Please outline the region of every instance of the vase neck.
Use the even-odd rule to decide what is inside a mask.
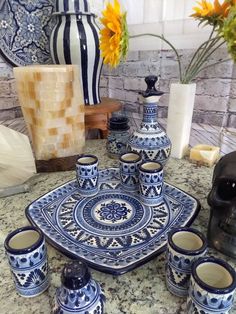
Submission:
[[[156,102],[154,103],[144,103],[143,106],[143,119],[141,125],[141,130],[144,131],[156,131],[158,127],[157,116],[158,110],[158,106]]]
[[[158,107],[157,103],[144,103],[143,106],[143,118],[142,122],[145,123],[149,123],[154,124],[152,123],[157,123],[157,119]]]

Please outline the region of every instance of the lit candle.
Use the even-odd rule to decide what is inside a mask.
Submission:
[[[211,167],[219,158],[220,154],[220,149],[219,147],[207,145],[200,144],[195,146],[190,150],[190,160],[198,162],[199,164],[203,164],[208,166]]]

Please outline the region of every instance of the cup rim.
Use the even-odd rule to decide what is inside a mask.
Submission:
[[[85,164],[85,166],[92,165],[96,164],[98,161],[98,160],[97,156],[90,154],[82,154],[78,156],[76,163],[78,165],[84,166]],[[80,159],[83,158],[93,158],[96,160],[89,162],[85,162],[83,163],[79,162],[79,158]]]
[[[171,248],[180,253],[185,255],[189,255],[189,256],[201,254],[206,250],[208,245],[206,237],[198,230],[194,228],[184,227],[180,227],[178,228],[173,228],[168,234],[168,244],[169,244]],[[188,232],[193,233],[199,237],[202,241],[202,246],[199,248],[195,250],[190,250],[184,249],[178,246],[174,243],[173,238],[174,234],[178,233],[179,232]]]
[[[216,294],[227,294],[233,291],[236,287],[236,273],[232,266],[231,266],[225,261],[219,258],[216,258],[212,256],[208,257],[202,257],[196,260],[192,265],[192,275],[194,279],[200,287],[206,290],[211,293]],[[197,274],[197,267],[204,263],[214,263],[219,265],[225,268],[229,273],[232,277],[232,283],[228,287],[222,288],[216,288],[209,285],[202,281]]]
[[[156,161],[150,160],[146,160],[139,165],[139,170],[143,172],[150,173],[157,173],[163,170],[163,167],[161,163]],[[143,168],[143,165],[147,163],[154,163],[159,165],[160,167],[157,169],[147,169]]]
[[[129,152],[122,154],[119,159],[120,159],[121,162],[125,163],[130,164],[138,162],[142,160],[142,158],[140,154],[136,152]],[[133,154],[137,156],[138,158],[135,160],[127,160],[123,159],[123,155],[124,156],[129,154]]]
[[[18,228],[8,234],[4,242],[4,246],[6,251],[9,253],[11,253],[17,255],[26,254],[31,252],[38,248],[43,242],[44,238],[44,236],[41,230],[36,227],[32,226],[27,226],[19,228]],[[16,235],[25,231],[34,231],[38,233],[39,235],[39,237],[37,241],[30,246],[25,248],[18,249],[12,248],[9,244],[10,240]]]

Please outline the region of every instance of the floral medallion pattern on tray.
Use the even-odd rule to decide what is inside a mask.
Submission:
[[[148,261],[157,255],[164,251],[167,239],[167,233],[173,227],[190,225],[198,213],[200,205],[196,199],[175,187],[165,183],[163,202],[157,206],[147,206],[142,204],[137,193],[131,193],[123,190],[120,184],[119,169],[111,168],[99,171],[99,193],[92,197],[83,197],[78,193],[76,180],[71,181],[46,194],[35,201],[26,208],[26,215],[30,222],[39,227],[47,237],[48,241],[63,253],[71,257],[81,257],[92,267],[99,270],[117,275],[124,273]]]
[[[48,64],[52,63],[49,47],[49,39],[50,33],[55,23],[54,19],[51,18],[54,7],[54,0],[8,0],[0,2],[0,51],[4,58],[13,65],[20,66],[31,64]]]

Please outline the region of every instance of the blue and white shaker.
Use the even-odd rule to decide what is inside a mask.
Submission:
[[[95,314],[103,314],[104,312],[105,296],[99,284],[95,280],[91,278],[91,275],[87,266],[84,262],[76,260],[78,261],[73,261],[65,265],[62,272],[61,279],[62,284],[60,288],[57,289],[55,307],[53,311],[54,314]]]

